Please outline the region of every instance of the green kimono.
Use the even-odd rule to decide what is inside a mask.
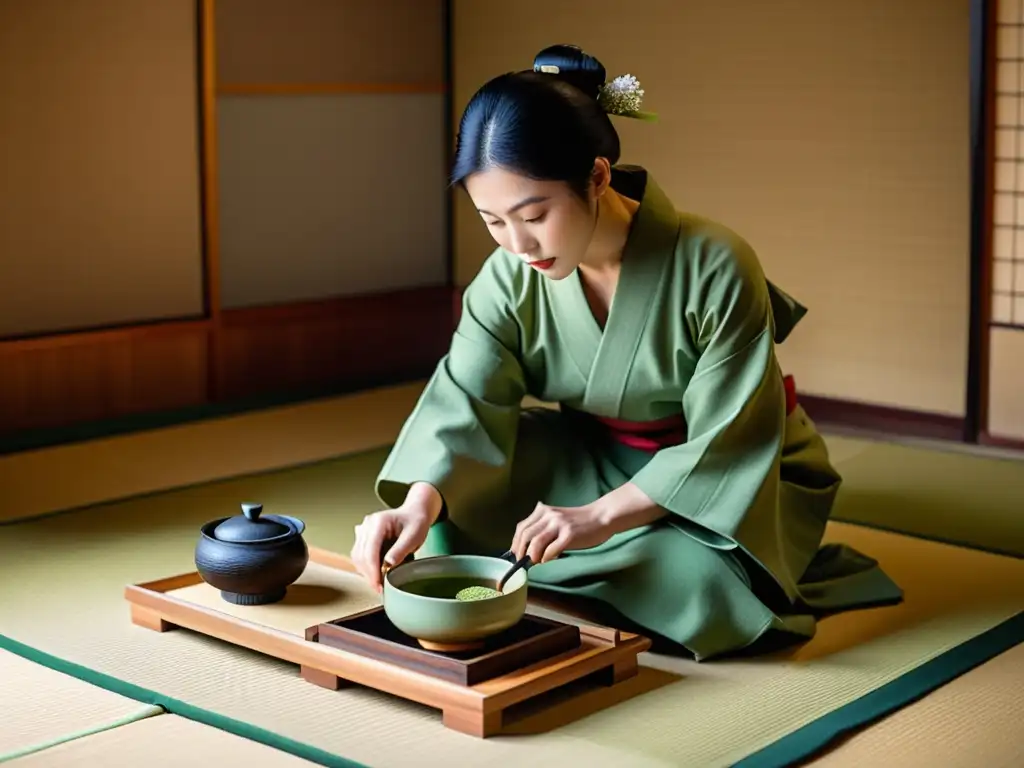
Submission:
[[[625,249],[618,285],[604,329],[594,320],[577,273],[559,282],[545,278],[502,249],[493,252],[465,292],[462,314],[451,345],[405,424],[377,480],[377,495],[389,508],[401,505],[412,482],[426,481],[440,490],[446,509],[418,556],[470,551],[498,554],[509,548],[516,525],[540,502],[555,506],[583,506],[628,481],[670,513],[656,523],[620,533],[596,548],[572,551],[530,570],[531,586],[596,600],[651,634],[683,645],[700,660],[746,647],[772,629],[810,638],[822,613],[899,600],[901,592],[873,560],[845,547],[820,545],[841,480],[812,422],[800,407],[787,411],[783,377],[774,351],[805,311],[765,279],[754,251],[739,236],[714,222],[679,213],[643,168],[619,167],[613,172],[613,188],[640,203]],[[656,450],[640,450],[608,437],[593,416],[633,422],[651,422],[684,415],[686,439]],[[561,405],[561,410],[521,408],[525,395]]]

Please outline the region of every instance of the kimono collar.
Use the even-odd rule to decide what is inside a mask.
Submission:
[[[614,418],[619,416],[629,374],[646,325],[652,321],[651,303],[656,295],[677,244],[681,222],[675,207],[644,169],[632,166],[620,166],[613,169],[612,188],[641,203],[633,218],[624,248],[618,283],[604,328],[597,323],[587,301],[578,272],[559,281],[543,281],[544,290],[551,298],[556,325],[567,354],[571,357],[586,383],[584,395],[576,407],[591,413]]]
[[[641,258],[643,254],[662,254],[676,247],[680,230],[680,218],[677,208],[644,168],[638,166],[622,165],[612,169],[612,187],[617,191],[641,203],[626,245],[624,257]],[[779,344],[783,343],[807,312],[807,308],[770,281],[766,280],[773,318],[774,341]]]
[[[623,262],[630,258],[641,258],[645,255],[662,255],[675,249],[678,242],[680,227],[680,218],[675,206],[646,169],[638,166],[624,165],[613,167],[611,186],[618,192],[640,203],[629,233],[623,255]]]

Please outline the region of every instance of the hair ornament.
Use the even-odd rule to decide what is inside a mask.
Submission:
[[[599,103],[608,114],[618,116],[649,121],[657,120],[656,114],[642,111],[642,103],[645,92],[636,78],[628,73],[617,77],[601,86],[598,99]]]

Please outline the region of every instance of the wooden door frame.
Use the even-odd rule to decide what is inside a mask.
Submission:
[[[970,180],[970,302],[966,398],[963,440],[969,443],[985,442],[988,430],[992,257],[994,182],[994,126],[997,0],[970,0]]]

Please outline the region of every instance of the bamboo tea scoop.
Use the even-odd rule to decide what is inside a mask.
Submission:
[[[514,562],[510,569],[506,572],[502,578],[498,580],[495,587],[497,592],[501,593],[505,584],[512,575],[520,569],[527,570],[534,564],[531,559],[527,554],[524,557]],[[515,556],[510,552],[504,556],[506,559]]]

